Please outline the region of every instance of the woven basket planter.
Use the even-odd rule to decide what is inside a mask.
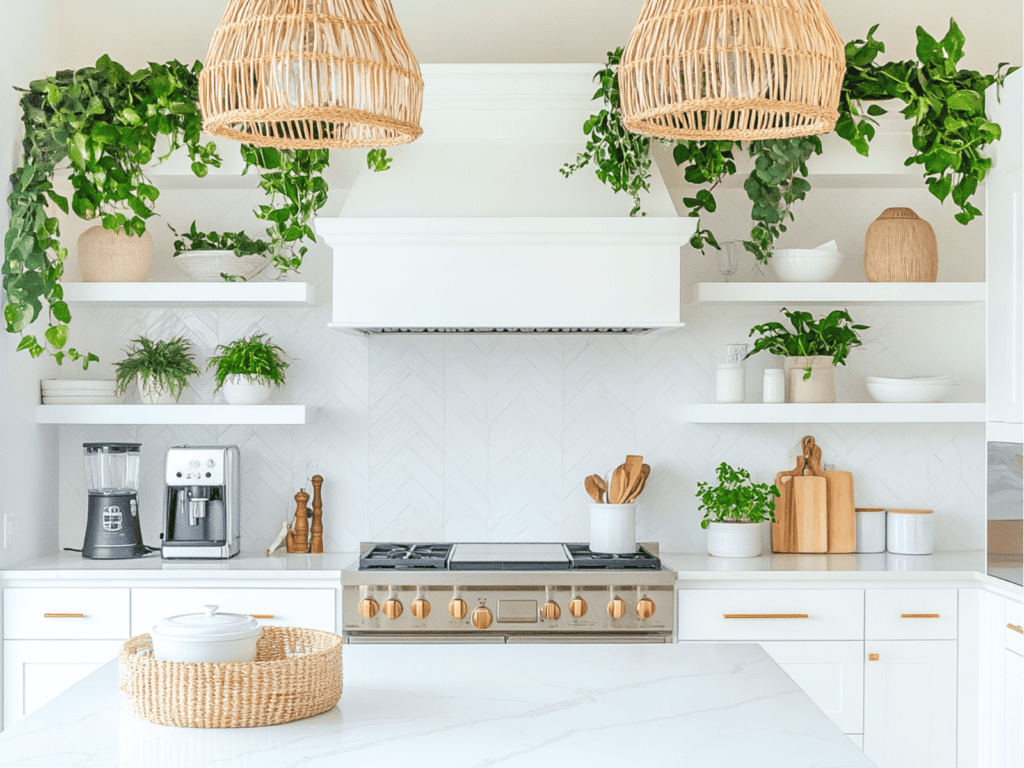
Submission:
[[[154,660],[149,634],[137,636],[124,644],[120,654],[120,690],[125,708],[133,715],[157,724],[202,728],[252,727],[285,723],[323,713],[336,705],[342,693],[342,639],[333,633],[288,627],[264,627],[257,648],[256,660],[248,663],[192,663]]]
[[[250,255],[236,256],[233,251],[221,250],[196,250],[183,252],[174,257],[174,263],[194,281],[223,282],[222,274],[249,280],[263,272],[271,262],[270,258],[260,255]]]
[[[834,365],[831,356],[815,356],[813,357],[784,357],[784,366],[787,372],[787,402],[798,403],[835,403]],[[804,381],[805,371],[808,365],[812,366],[811,377]]]
[[[146,280],[152,260],[153,246],[152,238],[148,231],[139,236],[128,235],[120,231],[107,230],[100,226],[93,226],[81,234],[78,240],[78,259],[83,281],[88,282],[141,282]]]
[[[938,257],[936,236],[930,224],[917,216],[910,208],[888,208],[868,227],[865,239],[865,269],[869,282],[936,282],[938,273]]]

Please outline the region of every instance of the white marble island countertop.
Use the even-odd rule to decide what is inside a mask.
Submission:
[[[409,764],[427,768],[575,766],[682,765],[733,768],[869,767],[873,765],[756,644],[672,645],[473,645],[352,645],[344,647],[344,692],[339,706],[322,715],[279,726],[245,729],[192,729],[153,725],[123,712],[118,698],[116,661],[111,662],[0,735],[0,765],[94,768],[260,768],[357,766],[371,768]]]

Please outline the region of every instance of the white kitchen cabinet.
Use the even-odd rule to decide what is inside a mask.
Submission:
[[[1024,665],[1024,658],[1008,648],[1003,650],[1003,692],[1002,749],[1002,768],[1022,768],[1024,764]]]
[[[864,677],[864,753],[881,768],[954,768],[957,764],[956,738],[957,722],[957,643],[952,640],[911,640],[875,641],[865,642],[866,662]]]
[[[81,679],[119,654],[122,640],[6,640],[3,645],[3,670],[4,728],[8,727],[49,701]]]
[[[3,637],[8,640],[127,639],[129,628],[129,590],[125,588],[8,588],[4,590],[3,611]]]

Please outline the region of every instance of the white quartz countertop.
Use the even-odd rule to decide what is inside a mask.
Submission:
[[[410,764],[430,768],[573,766],[684,765],[732,768],[871,767],[870,761],[757,645],[744,644],[670,645],[359,645],[344,647],[344,693],[338,706],[323,715],[283,725],[248,729],[192,729],[153,725],[123,712],[118,698],[116,661],[111,662],[0,735],[0,766],[75,766],[79,768],[261,768],[358,766],[372,768]]]

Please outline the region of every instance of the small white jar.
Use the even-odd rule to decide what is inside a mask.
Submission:
[[[763,385],[763,403],[784,403],[786,398],[785,381],[786,383],[785,373],[784,369],[772,368],[764,370]]]
[[[592,503],[590,507],[590,550],[596,553],[619,554],[630,554],[637,552],[635,515],[636,503],[616,504]]]
[[[902,509],[888,509],[886,515],[886,545],[889,552],[897,554],[918,555],[928,555],[934,552],[934,523],[932,510]]]
[[[745,369],[742,361],[721,363],[717,366],[716,383],[716,402],[721,403],[742,403],[745,399]]]
[[[257,642],[263,632],[255,619],[247,615],[224,613],[217,613],[217,605],[203,605],[204,612],[174,616],[163,620],[150,631],[153,644],[154,657],[158,660],[211,663],[250,662],[255,659]]]
[[[856,516],[856,552],[861,553],[880,553],[886,551],[886,513],[884,509],[878,508],[858,508],[855,510]]]

